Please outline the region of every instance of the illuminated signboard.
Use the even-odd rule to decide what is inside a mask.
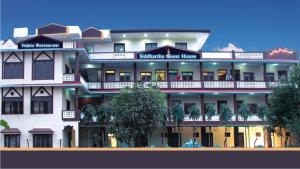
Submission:
[[[26,40],[19,43],[18,46],[19,49],[28,49],[45,48],[62,48],[62,41],[61,41],[47,37],[43,36],[37,36]]]
[[[137,58],[140,59],[200,59],[200,55],[199,53],[185,50],[172,47],[166,46],[168,47],[163,47],[155,49],[148,51],[142,52],[137,54]]]

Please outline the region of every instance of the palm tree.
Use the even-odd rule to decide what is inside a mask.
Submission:
[[[184,111],[181,105],[179,104],[177,104],[173,106],[172,111],[173,118],[174,122],[176,122],[178,129],[178,144],[179,142],[178,146],[181,146],[180,139],[180,124],[183,122],[184,118]]]
[[[196,125],[195,124],[195,122],[198,118],[199,120],[200,114],[201,116],[200,111],[196,105],[191,106],[188,110],[188,115],[190,119],[193,119],[194,123],[194,130]],[[193,148],[194,146],[195,140],[194,133],[193,136]]]
[[[162,117],[161,121],[162,129],[163,129],[162,136],[162,148],[164,145],[164,129],[167,128],[168,114],[165,112]]]
[[[1,119],[0,122],[0,126],[3,126],[5,128],[9,128],[9,126],[7,122],[5,120]]]
[[[260,105],[259,107],[258,105],[258,110],[257,115],[263,122],[266,125],[267,116],[269,115],[270,111],[267,105]],[[267,130],[267,133],[268,147],[271,147],[272,142],[271,139],[271,133],[269,127],[264,126],[264,130],[268,129]]]
[[[223,103],[224,104],[221,104],[219,115],[220,117],[220,121],[225,124],[225,134],[224,132],[225,137],[225,141],[224,141],[226,144],[224,146],[228,147],[227,146],[227,142],[226,127],[226,123],[230,121],[231,121],[233,115],[231,110],[228,105]]]
[[[237,113],[244,119],[245,122],[249,117],[250,115],[251,117],[251,113],[247,103],[243,102],[240,106],[238,110],[237,109]],[[250,142],[249,140],[247,141],[248,143],[248,147],[250,147]],[[244,126],[245,130],[245,138],[246,136],[246,126]],[[249,133],[249,128],[248,131]],[[246,138],[245,140],[247,140]],[[247,146],[247,142],[246,144]]]
[[[206,115],[208,120],[212,120],[211,119],[216,113],[215,105],[213,104],[207,104],[205,108],[206,110]],[[211,144],[211,139],[210,141],[211,137],[211,131],[212,127],[210,125],[209,127],[209,139],[208,137],[209,145],[210,148]]]

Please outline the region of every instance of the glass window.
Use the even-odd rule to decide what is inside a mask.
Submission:
[[[278,79],[281,80],[286,80],[287,78],[287,71],[278,71]]]
[[[248,107],[250,112],[255,114],[256,112],[257,114],[257,104],[248,104]]]
[[[34,60],[33,71],[33,79],[36,80],[43,80],[54,79],[54,61],[52,60]]]
[[[156,70],[155,72],[157,82],[158,81],[164,81],[165,79],[165,70]]]
[[[20,147],[20,135],[18,134],[5,134],[4,137],[4,147]]]
[[[158,44],[157,46],[157,43],[145,43],[145,50],[149,50],[157,48]]]
[[[266,73],[266,81],[275,81],[274,73]]]
[[[31,110],[32,114],[49,114],[53,113],[52,110],[52,96],[44,96],[40,97],[32,97]]]
[[[182,80],[185,81],[192,81],[193,79],[193,72],[182,72]]]
[[[21,97],[12,97],[10,98],[4,98],[2,104],[2,114],[23,114],[23,98]]]
[[[178,74],[178,70],[176,69],[170,69],[169,72],[169,80],[171,81],[180,80],[180,78],[179,80],[177,76]]]
[[[175,47],[178,48],[186,50],[187,48],[187,43],[181,42],[179,43],[175,43]]]
[[[225,69],[219,69],[218,72],[218,80],[221,81],[225,81],[226,79],[227,70]]]
[[[114,52],[125,52],[125,44],[123,43],[115,43],[114,46]]]
[[[184,111],[186,115],[189,114],[188,111],[189,108],[196,105],[195,103],[184,103]]]
[[[33,134],[33,147],[52,147],[52,134]]]
[[[227,104],[227,101],[225,100],[217,100],[217,112],[220,113],[222,103],[223,104]]]
[[[152,77],[152,73],[150,72],[141,72],[140,75],[142,81],[151,81]]]
[[[7,79],[23,79],[24,77],[24,66],[23,62],[4,62],[4,70],[3,68],[4,72],[3,75],[4,77],[2,78]]]
[[[131,73],[129,72],[120,72],[119,77],[121,82],[122,80],[123,82],[126,81],[130,81],[130,79]]]
[[[105,75],[106,81],[110,82],[108,81],[115,81],[115,70],[107,70],[105,71]]]
[[[244,74],[244,81],[255,81],[255,77],[253,72],[246,72],[242,73]]]
[[[214,72],[203,72],[203,75],[204,81],[213,81],[214,79]]]
[[[215,107],[215,103],[204,103],[204,113],[206,114],[208,111],[207,107],[208,109],[208,105],[214,105]]]

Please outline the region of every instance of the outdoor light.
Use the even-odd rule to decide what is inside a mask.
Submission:
[[[247,65],[247,63],[242,63],[243,66]]]
[[[126,34],[123,34],[123,38],[126,38]]]
[[[278,65],[277,63],[275,63],[271,65],[275,66],[279,66]]]
[[[156,64],[153,62],[148,63],[151,65],[152,65]]]
[[[211,64],[216,65],[219,63],[214,62]]]
[[[218,95],[220,93],[213,93],[214,95]]]
[[[185,65],[186,63],[185,62],[181,62],[181,65]]]
[[[148,36],[146,32],[144,35],[144,37],[147,37]]]
[[[166,37],[169,37],[169,34],[167,32]]]
[[[250,95],[254,95],[254,93],[250,93]]]
[[[179,94],[183,94],[182,95],[186,93],[182,92]]]

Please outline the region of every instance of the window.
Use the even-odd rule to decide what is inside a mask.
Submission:
[[[225,137],[230,137],[230,132],[225,132]]]
[[[223,81],[227,80],[226,79],[227,70],[225,69],[219,69],[218,72],[218,80]]]
[[[255,81],[255,77],[253,72],[246,72],[242,73],[244,74],[244,81]]]
[[[250,112],[256,114],[257,112],[257,104],[248,104],[249,110]]]
[[[214,72],[203,72],[203,75],[204,81],[213,81],[214,79]]]
[[[274,73],[266,73],[266,81],[275,81]]]
[[[189,114],[188,109],[191,107],[197,105],[194,103],[184,103],[184,111],[186,115]]]
[[[178,48],[186,50],[187,48],[187,43],[183,43],[182,42],[178,43],[175,43],[175,47]]]
[[[23,114],[23,98],[21,97],[5,97],[3,98],[2,107],[2,114]]]
[[[240,70],[234,70],[234,76],[236,81],[240,81]]]
[[[165,79],[165,70],[156,70],[155,72],[157,82],[158,81],[164,81]]]
[[[94,51],[94,45],[86,45],[85,48],[88,54],[89,53],[93,53]]]
[[[54,79],[54,63],[53,59],[49,59],[51,60],[34,60],[33,65],[33,80],[43,80]]]
[[[157,48],[158,44],[157,46],[157,43],[145,43],[145,50],[149,50]]]
[[[18,134],[4,134],[4,147],[20,147],[20,135]]]
[[[171,69],[169,70],[169,79],[170,81],[175,81],[175,80],[178,80],[178,79],[175,78],[177,77],[178,71],[177,69]],[[179,80],[180,80],[180,79]]]
[[[278,71],[278,78],[279,80],[283,80],[287,79],[287,71]]]
[[[236,104],[237,103],[236,105],[237,107],[237,111],[239,109],[241,105],[244,101],[242,100],[237,100]]]
[[[7,79],[23,79],[24,77],[24,66],[23,62],[4,62],[4,72],[3,76],[5,76],[2,78]]]
[[[140,75],[142,81],[151,81],[152,75],[152,73],[150,72],[141,72]]]
[[[115,81],[115,70],[106,70],[105,73],[105,77],[106,81]]]
[[[52,110],[52,96],[34,96],[36,97],[32,97],[31,110],[32,114],[49,114],[53,113]]]
[[[52,134],[33,134],[33,147],[52,147]]]
[[[123,43],[115,43],[114,46],[114,52],[125,52],[125,44]]]
[[[217,100],[217,112],[220,113],[222,103],[223,104],[227,104],[227,101],[225,100]]]
[[[193,72],[182,72],[182,80],[185,81],[192,81],[193,79]]]
[[[207,107],[208,109],[208,105],[212,105],[215,106],[215,103],[204,103],[204,113],[206,114],[208,111]]]
[[[119,75],[120,81],[126,82],[124,81],[130,81],[130,79],[131,73],[129,72],[120,72]]]

